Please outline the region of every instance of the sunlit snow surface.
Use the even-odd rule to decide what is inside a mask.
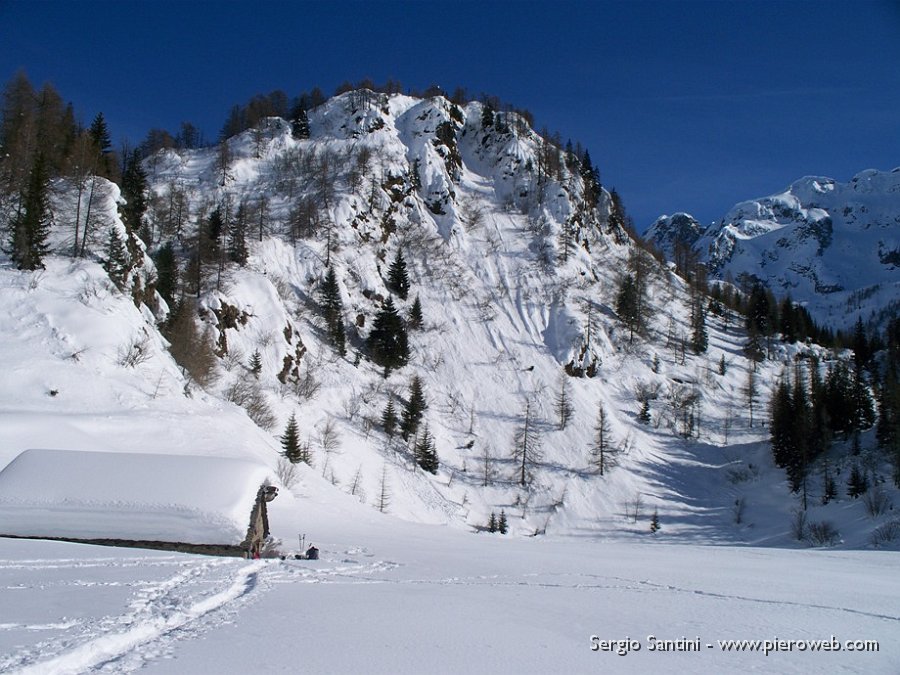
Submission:
[[[141,672],[156,673],[254,672],[385,673],[738,672],[797,673],[824,672],[895,673],[900,669],[900,606],[895,554],[606,543],[594,540],[518,540],[456,534],[419,525],[383,527],[385,523],[359,522],[356,528],[319,531],[320,561],[219,559],[46,542],[0,540],[0,671],[22,673]],[[878,640],[878,653],[822,652],[726,652],[718,646],[721,639],[839,640]],[[660,640],[700,639],[700,652],[650,652],[651,635]],[[591,649],[593,635],[599,640],[636,640],[642,647],[625,655]]]

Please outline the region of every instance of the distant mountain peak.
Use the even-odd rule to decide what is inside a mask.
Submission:
[[[728,275],[739,281],[759,281],[779,295],[790,294],[795,300],[805,304],[818,322],[836,327],[848,327],[859,316],[880,325],[900,301],[900,281],[896,272],[900,256],[900,167],[892,171],[864,170],[844,184],[830,177],[807,176],[793,182],[785,191],[737,203],[719,222],[703,230],[683,217],[660,217],[644,236],[671,257],[676,244],[690,247],[708,266],[713,275],[722,278]]]

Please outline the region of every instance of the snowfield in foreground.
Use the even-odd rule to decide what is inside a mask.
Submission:
[[[900,581],[896,574],[897,552],[803,550],[717,546],[696,534],[691,545],[672,545],[665,522],[660,535],[620,532],[618,540],[592,532],[532,538],[469,533],[456,528],[403,522],[370,509],[307,470],[293,492],[286,491],[269,505],[273,533],[289,552],[302,533],[320,548],[321,560],[272,559],[252,561],[45,541],[0,539],[0,671],[20,674],[255,672],[405,673],[658,671],[807,673],[812,672],[896,673],[900,667],[900,649],[895,639],[900,622]],[[802,640],[769,644],[783,650],[764,654],[765,642],[741,651],[725,650],[719,640]],[[858,646],[877,640],[878,652],[830,651],[831,644]],[[699,651],[661,651],[653,646],[694,647]]]
[[[342,673],[579,672],[824,672],[893,673],[899,672],[900,586],[894,552],[814,551],[607,542],[594,538],[553,538],[521,539],[468,535],[445,528],[403,523],[373,513],[347,519],[346,504],[333,504],[281,523],[284,540],[314,523],[321,560],[252,561],[24,540],[0,540],[0,671],[20,673],[145,672],[151,673],[324,672]],[[730,651],[718,642],[728,640],[782,641],[766,656],[766,644]],[[698,645],[699,651],[665,652],[651,647]],[[864,648],[863,641],[878,641],[878,652],[849,651],[847,646]],[[816,651],[818,640],[825,640],[828,651]]]

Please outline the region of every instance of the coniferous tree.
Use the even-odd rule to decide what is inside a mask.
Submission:
[[[89,128],[89,132],[94,143],[99,152],[104,153],[110,152],[112,147],[111,139],[105,119],[102,112],[96,115]]]
[[[514,438],[513,459],[517,464],[518,482],[521,486],[525,486],[529,484],[531,469],[542,459],[540,438],[537,432],[531,400],[527,399],[525,403],[525,408],[520,426],[517,430]]]
[[[832,431],[841,433],[846,437],[855,429],[854,400],[853,385],[848,368],[844,362],[838,361],[830,370],[825,381],[825,406]]]
[[[760,283],[756,283],[751,289],[748,300],[746,315],[747,329],[754,329],[758,335],[766,336],[771,335],[774,328],[772,318],[776,312],[773,306],[774,298]]]
[[[408,402],[405,405],[401,415],[400,428],[403,439],[408,440],[410,436],[414,435],[417,431],[427,405],[425,398],[421,380],[417,374],[412,379],[410,387],[410,394]]]
[[[830,463],[826,460],[823,464],[822,473],[823,485],[822,504],[825,505],[837,497],[837,485],[831,470]]]
[[[422,432],[417,441],[415,448],[415,455],[417,463],[422,469],[435,475],[439,466],[439,462],[435,445],[433,438],[426,423]]]
[[[38,153],[35,158],[25,191],[22,195],[18,211],[13,218],[10,227],[8,252],[13,262],[19,270],[29,270],[44,269],[43,258],[48,253],[49,219],[49,205],[47,193],[48,176],[46,163],[42,153]]]
[[[241,200],[234,218],[228,225],[228,256],[231,261],[236,263],[241,266],[245,266],[249,257],[249,252],[247,244],[247,232],[248,228],[247,217],[247,208],[244,202]]]
[[[403,367],[409,360],[409,350],[407,330],[394,305],[392,300],[389,296],[385,301],[381,310],[376,316],[373,323],[373,327],[367,339],[367,346],[373,361],[384,368],[384,374],[386,378],[392,369]]]
[[[298,140],[304,140],[310,138],[310,129],[308,115],[306,110],[301,103],[297,105],[292,116],[291,125],[293,137]]]
[[[329,267],[322,285],[320,297],[320,304],[325,322],[329,341],[333,348],[343,357],[346,353],[346,340],[343,319],[343,307],[335,271],[333,266]]]
[[[803,508],[807,508],[807,482],[808,468],[812,459],[811,454],[810,441],[812,422],[812,412],[807,389],[799,364],[796,371],[791,405],[792,421],[792,456],[788,464],[788,476],[791,482],[792,490],[797,492],[802,490]]]
[[[885,333],[886,350],[884,372],[878,394],[878,423],[876,429],[877,444],[887,455],[893,465],[893,478],[896,485],[900,487],[900,317],[889,321]]]
[[[84,161],[95,156],[89,140],[81,145],[79,157],[75,157],[79,130],[71,103],[67,106],[51,84],[44,84],[38,91],[31,85],[24,71],[18,71],[6,86],[0,96],[0,194],[7,196],[20,195],[25,192],[30,172],[38,154],[43,154],[48,176],[55,176],[61,174],[71,175],[76,181],[92,172]]]
[[[639,316],[638,311],[637,291],[634,278],[631,274],[625,274],[621,279],[618,292],[616,298],[616,313],[630,331],[630,339],[633,340],[634,333],[638,327]]]
[[[88,131],[97,153],[97,173],[102,176],[111,180],[115,180],[115,167],[117,163],[114,158],[114,153],[112,149],[112,144],[108,126],[102,113],[98,113],[89,128]]]
[[[196,322],[197,313],[196,304],[191,300],[183,300],[175,306],[166,323],[164,334],[170,344],[169,350],[178,365],[195,381],[202,387],[214,381],[216,358],[209,342],[198,328]]]
[[[395,409],[393,397],[391,397],[381,416],[381,425],[384,431],[389,438],[393,438],[397,426],[398,420]]]
[[[586,149],[581,160],[580,173],[583,182],[584,198],[588,208],[592,209],[597,206],[601,193],[601,188],[598,169],[592,165],[589,153]]]
[[[494,126],[494,111],[491,107],[487,105],[483,105],[482,110],[481,123],[483,129],[487,129]]]
[[[869,487],[868,479],[864,473],[857,464],[854,464],[851,470],[850,476],[848,480],[848,496],[855,499],[868,491]]]
[[[406,300],[410,286],[407,271],[407,267],[401,251],[402,250],[398,249],[394,260],[389,269],[387,284],[388,288],[402,299]]]
[[[765,357],[765,353],[763,346],[762,336],[753,324],[748,328],[747,341],[743,348],[744,355],[749,359],[755,362],[761,362]]]
[[[289,461],[294,464],[298,463],[303,460],[303,455],[295,413],[292,413],[280,439],[282,450],[282,455]]]
[[[387,478],[387,467],[385,462],[383,467],[379,490],[379,495],[377,505],[378,510],[382,513],[386,512],[390,504],[392,496]]]
[[[104,269],[107,273],[110,279],[120,291],[124,288],[129,273],[131,269],[129,255],[125,243],[119,234],[118,228],[115,225],[109,228],[109,234],[103,264]]]
[[[153,257],[156,269],[157,275],[156,289],[168,306],[170,310],[173,308],[175,300],[175,294],[178,284],[178,267],[173,244],[169,241],[159,249]]]
[[[640,410],[638,414],[638,421],[642,424],[649,424],[652,420],[650,408],[650,399],[643,399],[641,402],[641,406]]]
[[[495,512],[492,511],[488,523],[488,532],[493,533],[497,532],[497,520]]]
[[[772,396],[770,404],[770,427],[771,443],[775,464],[783,468],[788,466],[794,454],[793,443],[792,421],[793,411],[793,397],[790,384],[784,374]]]
[[[614,188],[610,192],[610,212],[608,221],[610,229],[617,238],[628,232],[630,230],[634,228],[630,218],[627,214],[621,197]]]
[[[871,357],[870,344],[861,317],[858,317],[854,326],[854,330],[851,345],[853,352],[853,357],[857,370],[861,370],[867,366]]]
[[[744,386],[742,389],[742,393],[745,397],[748,405],[749,419],[749,426],[753,427],[753,417],[754,407],[758,393],[758,386],[756,382],[756,375],[753,367],[751,366],[748,370],[747,378]]]
[[[818,359],[811,359],[810,378],[811,426],[809,445],[811,451],[811,457],[816,457],[824,453],[830,446],[832,438],[832,432],[827,410],[826,390],[824,381],[821,376]]]
[[[260,373],[262,369],[262,364],[261,355],[258,349],[256,349],[251,356],[249,364],[249,368],[251,373],[258,379]]]
[[[497,523],[497,529],[499,533],[505,535],[508,531],[508,524],[506,515],[505,510],[501,510],[501,513]]]
[[[122,196],[125,200],[125,204],[121,207],[122,219],[130,233],[140,233],[144,227],[144,216],[148,208],[147,195],[147,177],[141,165],[141,157],[138,149],[126,154],[124,161],[124,168],[122,176]]]
[[[654,534],[662,528],[659,521],[658,510],[659,509],[655,508],[651,520],[650,527],[650,531]]]
[[[852,422],[853,428],[856,432],[871,427],[875,419],[875,414],[874,403],[868,387],[866,383],[866,376],[862,366],[858,364],[854,368],[852,384],[853,417]]]
[[[561,430],[565,428],[575,412],[571,400],[571,385],[568,380],[568,376],[561,372],[559,380],[559,385],[554,404],[554,410],[556,414],[559,428]]]
[[[495,477],[494,464],[494,458],[492,454],[492,450],[489,444],[484,444],[480,460],[482,471],[482,487],[486,487],[492,484]]]
[[[408,317],[407,324],[410,329],[417,330],[421,329],[423,325],[423,316],[421,303],[418,295],[417,295],[410,309]]]
[[[218,262],[220,255],[221,241],[226,228],[226,224],[222,214],[221,208],[217,206],[208,216],[205,226],[200,228],[199,237],[199,248],[200,260],[205,263],[212,262]]]
[[[34,162],[35,148],[38,139],[35,104],[37,93],[24,71],[20,69],[5,86],[2,95],[2,108],[0,116],[0,145],[3,149],[0,159],[0,193],[11,195],[24,192],[30,170]]]
[[[784,340],[791,343],[795,343],[798,338],[798,319],[794,305],[789,295],[781,301],[779,308],[779,330]]]
[[[594,427],[593,443],[591,448],[592,462],[597,469],[599,474],[603,476],[611,467],[615,465],[615,453],[612,442],[611,428],[608,419],[608,415],[602,402],[598,406],[598,412],[596,421]]]
[[[691,343],[691,347],[696,354],[701,354],[706,352],[708,345],[708,335],[706,327],[705,315],[705,311],[702,304],[702,298],[698,295],[696,299],[692,302],[691,323],[692,332]]]

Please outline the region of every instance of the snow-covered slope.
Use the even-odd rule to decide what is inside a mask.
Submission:
[[[892,675],[900,669],[900,645],[896,639],[900,585],[896,572],[896,553],[850,551],[833,552],[613,543],[588,538],[515,540],[469,535],[381,518],[329,518],[327,509],[315,510],[298,526],[314,534],[323,554],[321,560],[240,560],[34,541],[0,540],[0,672],[22,675],[97,673],[245,673],[249,671],[402,674],[440,673],[661,672],[802,674],[828,672]]]
[[[669,252],[675,239],[696,249],[714,274],[722,278],[729,274],[736,280],[759,280],[780,296],[788,295],[807,306],[815,319],[824,325],[842,328],[850,327],[857,317],[880,324],[900,309],[900,172],[900,168],[888,172],[869,170],[861,172],[846,183],[820,177],[806,177],[795,182],[782,193],[737,204],[719,222],[702,229],[694,220],[687,228],[678,220],[661,218],[647,233],[647,238]]]
[[[772,383],[803,347],[772,345],[772,359],[755,367],[742,357],[744,335],[736,318],[709,320],[709,350],[699,356],[681,348],[689,332],[689,292],[678,278],[658,266],[648,269],[648,331],[633,340],[614,312],[618,283],[637,249],[623,231],[610,224],[610,198],[604,191],[591,209],[577,167],[512,113],[489,120],[480,102],[457,107],[446,100],[350,93],[310,111],[311,138],[297,140],[287,122],[275,118],[212,149],[161,152],[147,161],[152,207],[148,215],[154,250],[169,240],[177,246],[186,292],[199,295],[198,324],[218,353],[211,381],[201,388],[174,362],[157,327],[168,308],[160,301],[155,312],[114,287],[94,257],[69,259],[63,224],[43,273],[0,270],[0,339],[1,463],[32,447],[210,455],[248,459],[278,468],[279,436],[294,413],[313,462],[299,471],[298,504],[320,483],[367,506],[407,520],[478,531],[503,510],[515,535],[587,533],[606,538],[646,538],[654,510],[663,526],[656,539],[792,545],[789,529],[794,502],[781,470],[774,468],[761,420]],[[410,363],[388,374],[368,359],[365,341],[388,290],[385,279],[398,251],[407,261],[411,293],[393,298],[404,316],[418,296],[425,316],[422,330],[410,330]],[[435,440],[440,466],[434,476],[417,468],[411,442],[384,433],[380,417],[392,397],[401,408],[416,374],[422,379],[428,405],[424,420]],[[192,247],[215,207],[230,225],[244,217],[250,251],[246,265],[205,263],[197,293],[190,261]],[[318,304],[326,263],[336,270],[349,348],[343,357],[329,344]],[[860,520],[861,503],[821,506],[823,514],[843,524],[843,546],[869,546],[869,534],[885,519]],[[600,405],[618,466],[599,473],[591,455]],[[541,451],[527,461],[525,485],[516,448],[526,409]],[[651,424],[638,423],[637,389],[651,393]],[[565,386],[572,417],[561,425],[555,401]],[[102,203],[113,226],[120,227],[112,190]],[[751,412],[743,391],[752,369],[757,391]],[[261,355],[258,377],[249,370],[253,353]],[[850,467],[836,457],[838,472]]]
[[[712,403],[724,395],[739,408],[740,335],[714,332],[710,354],[675,364],[676,356],[660,347],[661,373],[651,372],[649,347],[634,348],[613,312],[615,289],[633,247],[623,232],[608,227],[609,199],[605,192],[595,212],[583,208],[581,179],[563,164],[555,175],[539,179],[537,168],[548,151],[545,141],[510,115],[507,131],[483,126],[482,105],[454,106],[442,98],[423,100],[393,95],[362,104],[348,95],[334,98],[310,114],[311,139],[295,140],[283,120],[270,120],[263,138],[251,130],[229,141],[230,166],[223,171],[215,149],[160,155],[149,163],[151,185],[162,202],[176,188],[188,196],[194,216],[202,219],[211,204],[252,204],[255,195],[268,194],[268,236],[254,243],[249,262],[204,296],[210,322],[227,305],[243,320],[220,326],[233,367],[222,375],[219,390],[248,375],[244,366],[255,349],[262,353],[261,386],[269,391],[279,433],[288,415],[295,410],[315,453],[315,467],[326,478],[376,504],[385,467],[395,494],[389,511],[408,520],[485,527],[492,511],[515,511],[514,532],[620,529],[624,503],[636,494],[655,495],[645,509],[674,507],[679,498],[652,473],[632,468],[687,461],[660,449],[672,442],[675,422],[662,400],[680,387],[702,387],[703,372],[724,354],[736,364],[732,375],[704,390],[705,414],[713,426],[726,412]],[[399,249],[407,259],[412,287],[407,301],[394,297],[404,315],[417,295],[425,315],[424,330],[411,332],[412,363],[384,380],[381,369],[362,357],[363,344],[386,289],[387,268]],[[436,439],[441,466],[436,478],[416,470],[408,445],[386,437],[377,422],[390,397],[405,401],[412,375],[422,377],[429,405],[426,420]],[[348,325],[349,356],[341,359],[325,342],[316,304],[327,258],[336,270]],[[650,288],[655,339],[686,318],[685,291],[661,272]],[[536,411],[544,459],[528,469],[534,481],[518,487],[513,442],[529,398]],[[608,410],[613,444],[629,452],[622,471],[600,478],[590,464],[590,446],[599,403]],[[664,392],[656,410],[661,430],[636,426],[634,388],[647,379]],[[292,214],[305,197],[318,200],[322,222],[313,234],[292,232]],[[554,399],[563,379],[571,389],[574,420],[561,430],[555,420]],[[563,377],[565,365],[598,368],[594,378]],[[339,448],[326,450],[323,433],[330,422],[340,431]],[[326,196],[317,181],[323,171],[331,171],[335,190]],[[297,371],[279,383],[286,358]],[[686,529],[705,529],[701,518],[684,520]],[[761,439],[750,429],[744,442]],[[310,395],[310,379],[319,387]]]

